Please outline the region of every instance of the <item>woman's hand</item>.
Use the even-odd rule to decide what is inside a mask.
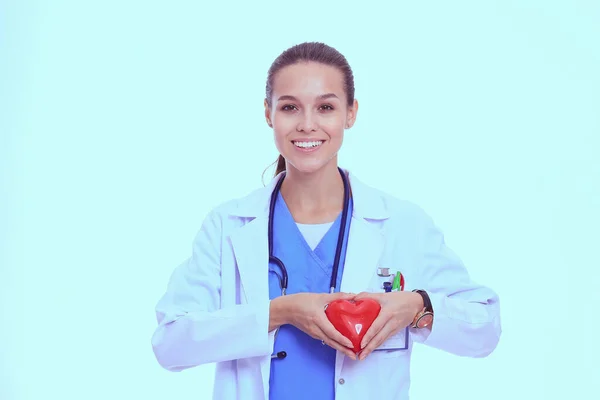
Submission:
[[[355,361],[356,357],[352,350],[353,345],[349,339],[336,330],[327,317],[324,310],[326,305],[335,300],[350,300],[354,298],[355,294],[339,293],[330,294],[310,293],[299,293],[281,297],[286,299],[287,303],[286,309],[288,313],[287,318],[288,323],[296,327],[312,337],[316,339],[321,340],[327,345],[343,353]]]
[[[418,312],[424,307],[422,298],[418,293],[399,291],[401,292],[381,293],[368,293],[364,292],[357,295],[354,299],[356,301],[366,298],[371,298],[377,300],[381,306],[381,311],[363,338],[361,345],[362,350],[359,356],[359,360],[363,360],[374,350],[382,344],[390,337],[411,324]]]

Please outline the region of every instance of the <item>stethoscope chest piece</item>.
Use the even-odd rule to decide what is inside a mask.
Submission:
[[[287,353],[284,351],[280,351],[277,353],[272,355],[271,358],[272,359],[283,359],[287,357]]]

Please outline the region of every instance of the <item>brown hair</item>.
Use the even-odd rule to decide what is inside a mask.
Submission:
[[[335,67],[339,69],[344,76],[344,90],[347,97],[347,103],[349,107],[353,107],[355,90],[353,73],[351,68],[345,57],[335,49],[323,43],[317,42],[306,42],[294,46],[286,50],[277,57],[269,69],[266,86],[266,101],[269,108],[272,106],[272,94],[274,77],[282,68],[302,62],[314,62]],[[282,155],[278,156],[275,176],[285,170],[285,160]]]

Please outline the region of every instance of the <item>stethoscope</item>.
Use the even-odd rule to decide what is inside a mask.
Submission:
[[[273,254],[273,230],[274,214],[277,197],[285,177],[285,171],[276,185],[272,194],[270,202],[268,228],[269,259],[269,263],[272,262],[278,266],[281,272],[281,276],[273,271],[279,278],[281,290],[281,295],[285,297],[288,286],[288,276],[286,268],[283,262]],[[347,224],[347,216],[349,208],[349,200],[350,196],[349,183],[347,177],[341,168],[337,167],[342,178],[344,189],[344,199],[342,215],[335,256],[332,271],[330,283],[330,293],[334,293],[335,291],[339,266]],[[288,355],[284,350],[272,355],[270,359],[283,359]],[[276,339],[279,329],[279,327],[274,334]]]

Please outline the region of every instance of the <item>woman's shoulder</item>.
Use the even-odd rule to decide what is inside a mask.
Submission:
[[[207,240],[206,237],[215,238],[229,235],[234,230],[242,226],[257,216],[257,213],[252,211],[252,208],[259,209],[255,206],[250,208],[249,204],[257,202],[257,198],[265,189],[256,189],[249,193],[238,197],[225,200],[212,207],[204,217],[201,223],[201,226],[195,240]]]
[[[268,210],[268,203],[270,196],[270,192],[268,187],[260,187],[233,198],[225,200],[213,207],[209,213],[209,217],[216,218],[223,220],[231,219],[231,217],[240,219],[249,218],[254,218]]]
[[[425,210],[425,209],[415,202],[404,198],[394,196],[385,192],[381,192],[389,210],[390,222],[398,223],[402,225],[409,223],[422,226],[431,224],[433,221],[430,215]]]
[[[384,215],[391,220],[404,220],[411,219],[416,221],[425,222],[431,219],[427,212],[419,205],[415,202],[407,198],[393,194],[390,191],[372,186],[355,178],[354,180],[355,184],[354,186],[358,189],[356,202],[359,202],[359,207],[366,211],[365,214],[372,213]]]

